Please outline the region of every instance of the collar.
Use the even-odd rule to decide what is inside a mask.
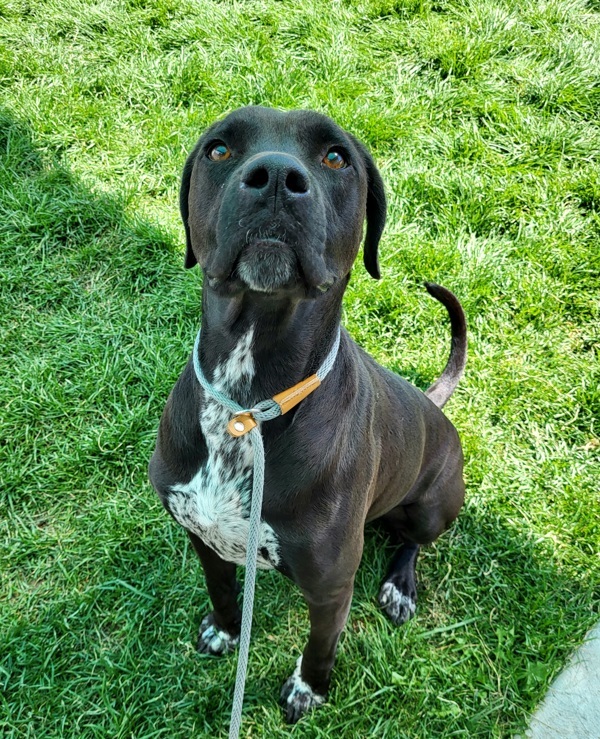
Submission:
[[[202,371],[199,358],[200,336],[200,330],[197,335],[194,347],[193,361],[196,376],[205,391],[213,398],[232,411],[233,415],[226,428],[232,436],[237,437],[244,435],[257,426],[258,421],[270,420],[286,413],[297,405],[318,387],[333,367],[339,349],[341,330],[339,326],[332,346],[324,361],[315,373],[293,386],[275,395],[271,398],[260,402],[250,409],[245,409],[234,401],[218,390],[207,380]]]

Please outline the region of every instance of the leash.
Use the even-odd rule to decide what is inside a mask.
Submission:
[[[235,437],[240,437],[249,432],[254,455],[252,493],[249,521],[249,528],[246,555],[246,574],[244,587],[242,617],[240,632],[239,652],[229,733],[229,739],[238,739],[241,723],[244,692],[248,661],[255,587],[260,525],[264,484],[264,471],[265,461],[263,440],[258,422],[271,420],[287,412],[316,389],[331,370],[337,356],[340,340],[340,327],[337,332],[333,345],[324,361],[315,374],[269,399],[260,402],[250,409],[246,409],[212,386],[205,377],[201,369],[199,356],[200,330],[195,341],[193,359],[196,376],[202,387],[209,395],[231,411],[233,415],[227,426],[228,432]]]

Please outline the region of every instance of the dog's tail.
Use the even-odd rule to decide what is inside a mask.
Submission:
[[[424,392],[436,406],[442,408],[448,400],[456,388],[465,368],[467,356],[467,330],[465,314],[459,301],[450,291],[441,286],[434,283],[425,283],[426,290],[445,306],[449,314],[451,326],[451,349],[449,358],[441,376]]]

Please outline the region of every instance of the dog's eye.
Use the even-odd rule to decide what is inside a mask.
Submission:
[[[226,160],[231,157],[231,152],[229,148],[223,143],[218,143],[211,148],[208,153],[208,158],[214,161],[222,161]]]
[[[343,168],[347,166],[347,162],[344,156],[339,150],[335,149],[331,149],[327,154],[322,161],[328,167],[332,169],[339,169]]]

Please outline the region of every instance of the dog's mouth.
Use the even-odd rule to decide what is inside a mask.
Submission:
[[[216,252],[221,257],[206,266],[208,284],[214,289],[245,289],[264,294],[272,294],[284,291],[299,292],[308,297],[316,297],[329,289],[335,281],[334,275],[325,267],[325,262],[317,250],[297,246],[285,237],[268,233],[255,236],[246,235],[244,242],[240,247],[233,244]]]
[[[296,285],[303,277],[296,252],[288,243],[276,237],[261,238],[252,240],[243,247],[235,264],[232,276],[239,279],[252,290],[259,292],[271,293],[284,288]]]

